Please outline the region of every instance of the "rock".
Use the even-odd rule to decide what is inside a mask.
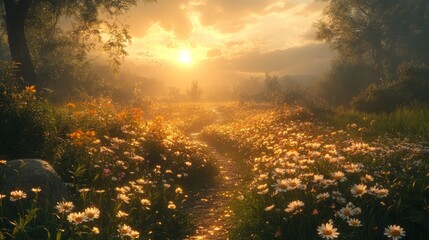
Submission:
[[[5,207],[9,206],[10,209],[17,205],[10,201],[10,192],[18,189],[23,191],[27,194],[27,198],[23,201],[25,208],[30,207],[36,194],[32,192],[32,188],[40,187],[41,191],[37,197],[38,207],[50,207],[55,206],[57,202],[68,199],[68,192],[62,180],[50,164],[44,160],[34,159],[20,159],[18,160],[13,160],[9,161],[4,165],[0,165],[0,193],[7,196],[3,201]]]

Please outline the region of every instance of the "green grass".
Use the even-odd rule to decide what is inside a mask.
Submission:
[[[409,138],[416,140],[429,141],[429,107],[421,104],[415,104],[411,106],[402,107],[391,113],[373,114],[369,114],[353,110],[339,111],[335,114],[322,116],[322,120],[327,122],[335,127],[340,128],[350,127],[350,124],[355,123],[358,128],[365,127],[368,137],[377,137],[386,134],[390,136],[404,138]]]

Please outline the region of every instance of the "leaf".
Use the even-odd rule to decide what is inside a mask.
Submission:
[[[84,165],[79,165],[75,172],[73,173],[74,177],[79,177],[83,175],[87,170],[86,166]]]
[[[62,233],[60,229],[58,232],[57,230],[56,239],[57,240],[61,240]]]
[[[35,209],[31,209],[27,215],[26,214],[24,224],[23,228],[24,227],[34,219],[35,219],[37,215],[37,210],[38,212],[39,208],[33,208]]]

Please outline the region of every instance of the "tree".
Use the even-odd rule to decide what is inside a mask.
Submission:
[[[192,101],[196,101],[200,99],[202,95],[203,91],[201,87],[199,85],[198,81],[193,81],[190,88],[187,90],[187,94],[188,96]]]
[[[338,50],[342,58],[346,58],[350,61],[361,62],[369,64],[377,73],[379,79],[389,81],[394,79],[397,66],[403,61],[415,59],[427,63],[429,50],[428,44],[423,44],[429,38],[429,1],[425,0],[325,0],[328,4],[324,11],[324,15],[322,19],[316,23],[318,39],[326,41],[332,48]]]
[[[27,84],[40,86],[42,82],[37,77],[32,57],[32,53],[28,43],[27,34],[31,28],[42,30],[39,34],[52,36],[59,33],[60,29],[58,25],[60,17],[65,17],[71,20],[71,24],[72,28],[69,32],[68,36],[76,42],[83,43],[86,47],[81,50],[83,55],[93,48],[94,42],[98,42],[103,44],[103,48],[109,55],[114,63],[118,63],[121,58],[126,55],[125,46],[131,41],[125,24],[121,23],[118,17],[136,3],[137,0],[42,0],[4,0],[0,3],[0,7],[5,16],[3,20],[6,28],[11,59],[19,64],[17,73],[18,77],[22,78]],[[107,40],[103,40],[102,34],[108,34]],[[157,0],[142,0],[145,2],[153,2]]]
[[[266,96],[269,100],[274,101],[275,101],[278,96],[281,92],[281,86],[278,80],[278,76],[274,75],[275,76],[268,74],[270,73],[266,73],[264,81],[264,83],[266,90]]]

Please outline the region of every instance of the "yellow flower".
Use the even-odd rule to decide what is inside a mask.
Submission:
[[[31,191],[35,193],[37,193],[41,192],[41,188],[39,187],[35,188],[32,188]]]
[[[27,197],[26,193],[21,190],[15,190],[17,191],[13,191],[9,194],[11,195],[10,197],[10,201],[14,201],[26,198]]]
[[[55,207],[59,213],[65,212],[66,213],[71,211],[74,207],[74,206],[73,202],[68,202],[62,201],[64,202],[58,202],[56,207]]]
[[[130,232],[131,234],[132,229],[131,227],[125,224],[121,225],[118,226],[118,231],[122,236],[129,235]]]
[[[75,224],[76,225],[87,221],[87,218],[84,212],[73,212],[75,213],[71,213],[67,216],[67,220],[71,223]]]
[[[355,218],[351,218],[346,222],[350,225],[348,226],[357,227],[362,226],[361,221]]]
[[[168,209],[172,209],[172,210],[176,209],[176,205],[171,201],[169,201],[168,205]]]
[[[352,190],[350,190],[353,196],[356,197],[360,197],[366,193],[367,192],[366,187],[367,189],[367,186],[363,184],[356,184],[350,189]]]
[[[127,217],[129,214],[120,210],[119,210],[117,214],[116,215],[117,218]]]
[[[151,204],[150,200],[148,199],[141,199],[141,204],[145,206],[150,206]]]
[[[98,208],[94,207],[90,207],[85,209],[85,215],[88,220],[91,221],[95,219],[99,218],[100,212]]]
[[[396,240],[401,239],[404,235],[405,237],[405,232],[403,228],[402,228],[398,225],[389,225],[386,229],[385,227],[385,231],[384,236],[385,234],[388,238],[392,238],[392,240]]]
[[[99,228],[97,227],[93,227],[91,231],[95,234],[99,234],[100,232]]]
[[[295,201],[293,201],[289,203],[287,209],[286,207],[285,211],[291,213],[296,214],[302,211],[302,207],[304,206],[304,202],[303,202],[299,200]]]
[[[129,235],[132,239],[139,238],[139,232],[137,231],[132,230],[129,234]]]
[[[0,165],[4,165],[8,162],[6,160],[0,160]]]
[[[175,191],[177,194],[182,194],[183,192],[182,188],[178,187],[177,187]]]
[[[320,237],[327,239],[332,239],[336,238],[340,235],[337,231],[337,228],[334,228],[332,223],[327,223],[325,224],[320,224],[322,225],[318,227],[317,232],[318,230],[318,235],[320,235]]]

